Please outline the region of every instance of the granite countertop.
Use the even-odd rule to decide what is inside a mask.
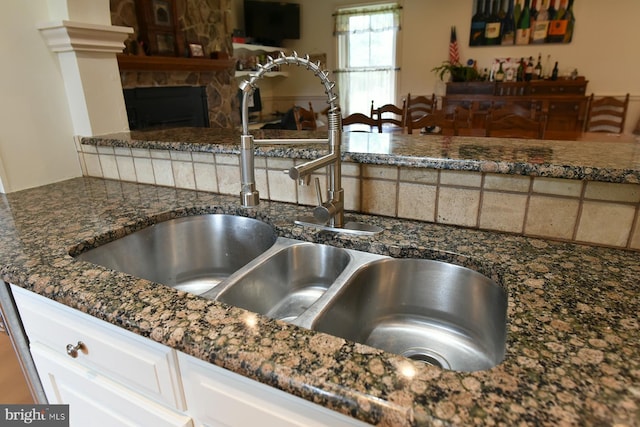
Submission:
[[[610,135],[603,136],[601,142],[594,138],[588,141],[560,141],[473,137],[453,137],[447,136],[385,133],[344,132],[342,148],[343,159],[361,163],[393,165],[525,175],[622,183],[640,183],[640,136],[633,141],[627,139],[620,141]],[[164,130],[127,132],[82,138],[82,143],[90,145],[239,154],[240,131],[227,129],[195,128],[177,128]],[[257,145],[256,154],[264,156],[309,159],[318,157],[323,151],[322,145]],[[250,131],[256,139],[299,138],[326,138],[326,132],[267,130]]]
[[[557,242],[434,224],[360,215],[358,219],[383,226],[384,232],[374,237],[333,234],[293,225],[291,220],[309,208],[266,201],[250,212],[239,207],[237,197],[90,178],[76,179],[0,196],[0,271],[2,279],[219,366],[370,423],[389,426],[416,425],[610,425],[623,426],[640,425],[640,284],[640,253]],[[68,254],[172,217],[211,212],[253,216],[272,224],[281,236],[401,257],[434,258],[478,267],[497,273],[509,296],[507,350],[504,362],[490,370],[468,373],[447,371],[324,334],[314,332],[260,316],[252,328],[243,321],[248,312],[74,259]]]

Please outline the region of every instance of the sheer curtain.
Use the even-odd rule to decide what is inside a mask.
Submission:
[[[396,58],[397,36],[400,26],[400,16],[401,8],[396,2],[369,6],[341,8],[334,13],[334,34],[337,40],[338,57],[336,74],[341,107],[344,115],[356,112],[369,113],[372,99],[376,106],[395,102],[396,94],[396,78],[398,70]]]

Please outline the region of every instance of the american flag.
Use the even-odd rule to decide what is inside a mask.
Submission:
[[[455,26],[451,26],[451,31],[449,49],[449,62],[452,64],[458,64],[460,61],[460,55],[457,41],[456,30]]]

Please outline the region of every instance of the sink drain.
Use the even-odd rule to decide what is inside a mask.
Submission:
[[[421,362],[428,365],[439,367],[445,369],[451,369],[450,365],[446,359],[441,355],[429,349],[423,348],[410,348],[402,353],[401,355],[410,359]]]

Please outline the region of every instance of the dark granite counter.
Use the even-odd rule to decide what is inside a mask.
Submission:
[[[603,137],[603,141],[559,141],[472,137],[453,137],[426,135],[385,134],[354,132],[345,132],[343,136],[343,159],[361,163],[392,165],[524,175],[621,183],[640,183],[640,142],[612,142],[611,138]],[[191,128],[179,128],[155,131],[137,131],[82,138],[82,144],[140,148],[239,154],[240,131],[225,129]],[[288,146],[259,145],[256,151],[258,155],[274,157],[315,158],[322,149],[321,145],[303,146]],[[256,139],[293,138],[325,138],[327,133],[268,130],[251,131]]]
[[[308,209],[284,203],[264,202],[252,212],[240,208],[236,197],[98,179],[82,178],[0,196],[0,270],[2,279],[222,367],[370,423],[391,426],[414,425],[610,425],[623,426],[640,425],[640,283],[640,253],[578,245],[440,225],[378,217],[362,218],[385,228],[383,233],[375,237],[330,234],[292,225],[292,219]],[[499,276],[509,295],[507,353],[504,362],[491,370],[469,373],[447,371],[340,339],[258,316],[257,326],[250,331],[243,320],[246,311],[72,259],[68,253],[115,238],[167,218],[208,212],[229,213],[257,217],[275,226],[278,235],[399,257],[434,258],[471,266]],[[615,161],[602,149],[601,168],[639,171],[637,153]],[[444,150],[445,140],[434,139],[434,150]]]

